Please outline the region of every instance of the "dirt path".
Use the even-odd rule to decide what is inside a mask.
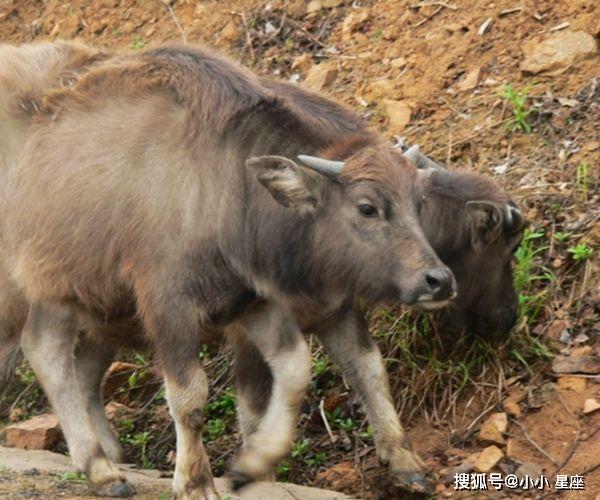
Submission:
[[[74,475],[68,457],[47,451],[30,451],[12,448],[0,447],[0,498],[16,499],[31,498],[71,498],[76,499],[97,498],[89,495],[86,485]],[[227,481],[222,478],[216,478],[217,487],[223,499],[234,500],[238,499],[267,500],[342,500],[351,498],[341,493],[283,483],[258,483],[249,487],[239,495],[231,493],[227,486]],[[159,471],[131,469],[126,472],[127,479],[134,484],[138,493],[135,498],[146,499],[170,498],[171,479],[160,477]]]

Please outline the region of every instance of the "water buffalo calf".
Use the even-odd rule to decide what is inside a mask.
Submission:
[[[165,47],[134,54],[113,56],[69,44],[49,44],[19,49],[3,47],[0,101],[6,105],[0,135],[9,149],[2,155],[0,205],[2,265],[29,309],[20,344],[57,413],[75,465],[84,471],[98,494],[129,496],[133,490],[110,459],[92,422],[77,411],[89,404],[78,377],[94,353],[85,343],[79,346],[79,362],[72,357],[80,330],[97,339],[119,331],[123,338],[143,328],[162,369],[170,411],[176,424],[177,446],[174,492],[181,498],[218,498],[201,438],[208,383],[197,355],[201,342],[230,324],[244,331],[272,373],[272,394],[261,422],[232,466],[238,486],[267,473],[290,449],[297,409],[309,379],[309,351],[301,332],[326,323],[361,297],[368,305],[396,301],[436,308],[456,295],[455,278],[430,247],[419,225],[415,192],[419,177],[413,164],[399,156],[376,134],[357,126],[357,120],[340,120],[334,115],[326,124],[243,69],[208,51],[189,47]],[[425,481],[422,461],[404,445],[402,430],[387,393],[383,394],[391,423],[384,457],[401,483],[421,489]]]

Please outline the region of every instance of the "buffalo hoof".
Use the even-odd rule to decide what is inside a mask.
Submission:
[[[402,489],[413,492],[427,494],[433,494],[433,486],[425,474],[420,472],[406,472],[404,473],[396,473],[394,476],[394,482],[396,486]]]
[[[109,482],[97,487],[92,488],[94,494],[98,496],[107,497],[112,497],[123,498],[132,497],[136,492],[136,491],[132,484],[127,481],[118,480],[118,481]]]
[[[234,469],[230,471],[231,485],[232,489],[234,492],[239,490],[255,480],[252,477],[245,473],[241,471]]]

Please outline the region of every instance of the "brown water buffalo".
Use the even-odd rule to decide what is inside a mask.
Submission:
[[[174,491],[181,498],[218,498],[201,438],[207,380],[197,355],[201,342],[227,327],[243,331],[268,365],[272,378],[271,398],[257,428],[232,466],[237,485],[265,475],[289,451],[297,408],[309,378],[309,350],[301,333],[329,323],[359,298],[371,304],[399,301],[431,308],[444,304],[456,294],[454,277],[429,246],[419,226],[415,193],[420,179],[414,166],[354,120],[315,116],[241,68],[206,51],[192,48],[166,47],[132,55],[109,56],[66,44],[24,48],[22,60],[13,49],[0,79],[9,104],[5,116],[15,124],[3,124],[0,132],[11,148],[2,158],[0,204],[2,265],[29,309],[20,344],[58,415],[75,465],[84,471],[97,493],[126,497],[133,491],[108,455],[96,426],[79,412],[91,404],[86,392],[94,376],[93,359],[105,356],[94,344],[118,331],[122,342],[143,329],[162,369],[169,406],[177,430],[177,451]],[[381,453],[400,483],[424,489],[423,462],[403,444],[403,433],[387,392],[376,408],[393,417]],[[24,75],[34,80],[22,87],[9,82]],[[80,330],[87,333],[72,358]],[[54,73],[53,78],[35,76],[45,68]],[[381,355],[372,347],[374,361]],[[352,364],[343,367],[359,372]]]

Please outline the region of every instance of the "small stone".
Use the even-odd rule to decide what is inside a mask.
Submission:
[[[590,398],[585,400],[583,409],[583,413],[586,414],[590,414],[600,409],[600,403],[596,400],[592,398]]]
[[[482,451],[471,456],[469,459],[477,471],[481,473],[487,473],[502,459],[504,455],[501,449],[493,445],[487,447]]]
[[[382,80],[377,80],[370,84],[369,88],[373,97],[379,98],[382,97],[389,97],[394,95],[396,88],[397,82],[393,80],[387,79],[380,79]]]
[[[105,406],[105,410],[108,420],[112,421],[120,418],[129,412],[130,408],[120,403],[112,401]]]
[[[344,2],[344,0],[323,0],[322,5],[323,3],[323,7],[328,8],[332,8],[337,7],[343,4]]]
[[[507,457],[510,458],[516,458],[516,440],[514,439],[508,438],[510,439],[507,439],[505,451]]]
[[[524,462],[516,469],[515,474],[519,479],[523,479],[527,476],[530,478],[539,478],[543,473],[543,468],[539,465],[535,463],[531,462]]]
[[[10,411],[9,416],[9,421],[12,422],[16,422],[20,420],[22,415],[23,415],[23,411],[21,408],[15,407]]]
[[[392,24],[384,29],[382,35],[383,40],[394,41],[400,36],[400,28],[396,24]]]
[[[594,151],[600,148],[600,142],[598,141],[589,141],[585,143],[584,143],[582,147],[583,150],[588,151]]]
[[[295,58],[292,63],[292,71],[297,69],[303,72],[307,72],[312,65],[312,57],[309,53],[305,53]]]
[[[54,414],[43,414],[13,425],[8,426],[5,430],[5,446],[9,447],[40,450],[48,449],[58,441],[60,437],[60,427],[58,419]]]
[[[477,87],[479,80],[481,71],[481,67],[475,67],[469,71],[461,81],[457,84],[457,88],[461,91],[471,90]]]
[[[310,69],[304,83],[305,86],[316,91],[320,91],[330,86],[335,81],[338,72],[337,67],[330,63],[322,63],[317,65],[313,65]]]
[[[507,400],[503,403],[503,407],[507,414],[518,419],[522,414],[520,406],[517,402],[511,400]]]
[[[369,14],[366,10],[362,9],[353,12],[346,17],[343,23],[342,30],[342,41],[346,42],[352,38],[352,34],[365,22],[369,19]]]
[[[395,133],[402,132],[411,119],[412,110],[410,106],[407,102],[388,99],[383,100],[383,106],[389,119],[389,128]]]
[[[582,373],[594,375],[596,374],[600,374],[600,356],[574,356],[556,356],[552,363],[552,370],[556,373],[562,374],[565,373]]]
[[[506,413],[502,412],[496,413],[489,416],[483,424],[479,433],[479,439],[485,443],[493,443],[502,445],[505,444],[505,439],[503,435],[506,431],[508,426],[508,421]]]
[[[523,72],[527,74],[533,74],[565,68],[577,61],[590,57],[597,54],[598,50],[596,42],[593,36],[583,31],[565,31],[555,34],[543,41],[535,40],[528,42],[524,47],[524,58],[520,67]]]
[[[566,390],[571,390],[578,393],[585,391],[586,385],[586,380],[585,378],[570,376],[564,376],[558,378],[558,385],[559,389]]]
[[[113,395],[118,389],[127,384],[130,377],[135,371],[141,368],[139,365],[123,362],[113,362],[108,369],[104,379],[102,390],[103,396],[107,398]]]
[[[407,65],[407,60],[403,57],[398,57],[396,58],[395,58],[390,61],[390,65],[395,68],[403,68]]]
[[[323,2],[319,0],[313,0],[308,3],[308,4],[306,8],[306,12],[307,14],[311,14],[316,12],[323,8]]]
[[[221,32],[223,39],[227,41],[233,41],[239,37],[240,32],[235,22],[231,19],[226,25]]]

